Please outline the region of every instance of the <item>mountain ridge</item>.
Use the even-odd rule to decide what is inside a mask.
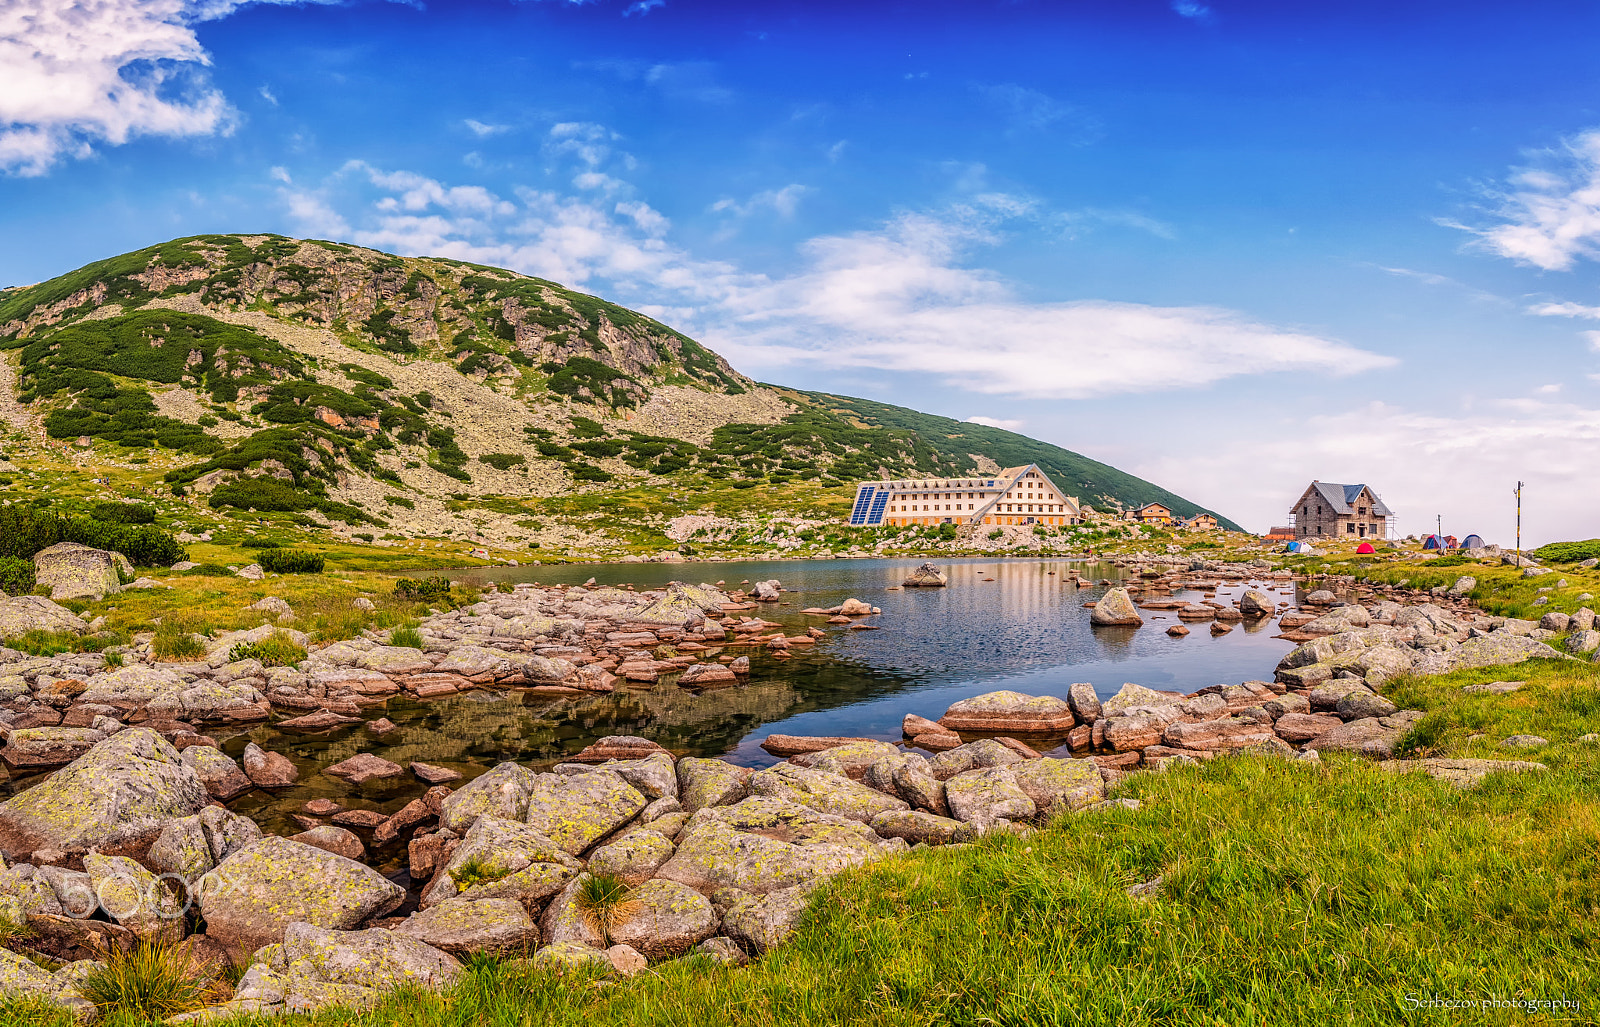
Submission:
[[[846,502],[854,481],[885,476],[977,474],[980,462],[1036,463],[1097,507],[1163,502],[1184,516],[1202,507],[1104,463],[1022,435],[874,401],[758,383],[685,334],[636,311],[543,279],[447,258],[403,257],[342,243],[264,235],[197,235],[110,257],[40,283],[0,291],[0,351],[13,350],[16,399],[7,416],[27,419],[35,444],[73,446],[117,469],[159,476],[159,486],[229,517],[272,515],[304,528],[390,527],[407,494],[453,509],[451,518],[406,517],[407,528],[435,537],[462,536],[508,542],[541,501],[669,484],[685,513],[754,487],[821,518]]]

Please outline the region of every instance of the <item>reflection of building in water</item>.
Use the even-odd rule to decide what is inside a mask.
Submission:
[[[1077,498],[1065,495],[1035,463],[1003,470],[994,475],[876,481],[860,483],[849,520],[851,526],[948,524],[967,525],[1069,525],[1081,523],[1082,517]]]

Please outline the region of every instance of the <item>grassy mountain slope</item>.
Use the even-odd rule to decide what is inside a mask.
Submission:
[[[607,555],[673,545],[669,521],[688,513],[747,520],[783,513],[820,522],[843,515],[856,480],[884,475],[976,475],[983,466],[1037,462],[1097,506],[1164,501],[1183,514],[1199,507],[1114,468],[1016,434],[868,401],[759,385],[693,340],[649,317],[548,281],[450,259],[401,257],[340,243],[272,236],[212,235],[181,239],[100,261],[38,285],[0,290],[0,412],[13,428],[11,501],[47,487],[69,506],[130,492],[161,499],[168,517],[199,529],[255,525],[397,546],[430,537],[513,551],[542,544],[576,555]],[[749,547],[772,541],[744,533]]]

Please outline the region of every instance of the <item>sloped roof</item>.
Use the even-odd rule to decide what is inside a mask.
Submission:
[[[1363,489],[1369,489],[1374,499],[1372,514],[1379,516],[1393,516],[1392,512],[1378,496],[1375,490],[1371,490],[1364,484],[1344,484],[1320,482],[1312,484],[1318,493],[1332,508],[1334,513],[1344,515],[1353,514],[1352,506]]]

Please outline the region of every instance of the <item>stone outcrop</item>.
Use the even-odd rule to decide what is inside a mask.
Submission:
[[[1138,627],[1144,623],[1126,588],[1111,588],[1095,603],[1090,616],[1091,624],[1098,626],[1125,626]]]
[[[62,542],[40,551],[33,556],[37,586],[49,588],[51,600],[100,600],[121,590],[117,561],[112,553],[76,543]]]

